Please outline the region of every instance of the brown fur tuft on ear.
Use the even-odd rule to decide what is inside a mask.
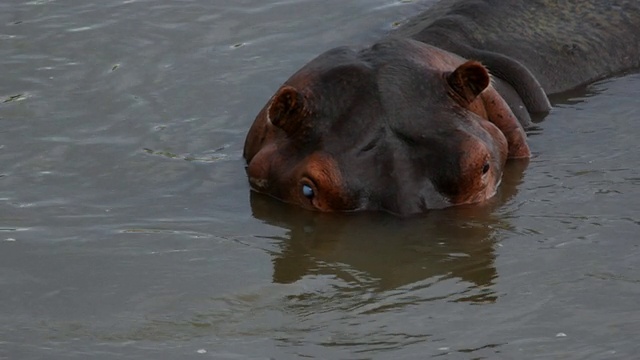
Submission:
[[[300,92],[291,86],[285,85],[275,94],[267,110],[267,119],[275,126],[281,129],[290,135],[297,131],[300,127],[304,116],[307,111],[306,106],[306,99]]]
[[[453,92],[458,99],[465,102],[466,105],[474,101],[478,95],[488,87],[490,83],[490,76],[488,70],[479,62],[471,60],[464,63],[447,76],[447,81]]]

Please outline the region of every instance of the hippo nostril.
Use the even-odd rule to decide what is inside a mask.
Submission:
[[[490,165],[489,163],[485,163],[482,169],[482,173],[485,174],[490,170]]]

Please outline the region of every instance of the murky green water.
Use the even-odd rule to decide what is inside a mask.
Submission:
[[[367,43],[383,36],[397,22],[429,5],[395,0],[187,1],[7,0],[0,5],[0,359],[403,359],[556,358],[573,359],[634,358],[640,351],[640,151],[636,142],[640,133],[640,75],[622,76],[555,99],[555,110],[529,134],[534,155],[528,164],[511,163],[497,198],[486,205],[435,212],[413,219],[398,219],[384,214],[330,215],[304,212],[249,193],[241,153],[244,136],[256,113],[282,81],[312,57],[335,45]]]

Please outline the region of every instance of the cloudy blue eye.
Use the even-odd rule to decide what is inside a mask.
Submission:
[[[305,197],[309,199],[312,199],[314,196],[314,191],[312,187],[311,189],[311,186],[304,184],[302,186],[302,192]]]

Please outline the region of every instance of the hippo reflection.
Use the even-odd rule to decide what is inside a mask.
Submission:
[[[494,263],[496,255],[494,250],[501,233],[512,226],[509,220],[494,214],[494,210],[514,197],[528,162],[520,161],[507,164],[503,182],[496,196],[489,201],[477,206],[463,206],[430,213],[420,217],[404,218],[391,217],[376,213],[362,213],[341,215],[301,211],[293,207],[276,202],[261,194],[251,193],[251,206],[254,217],[274,226],[287,229],[286,236],[275,241],[279,249],[272,252],[273,272],[273,283],[294,283],[307,276],[324,275],[366,287],[363,291],[386,291],[408,286],[418,286],[454,278],[463,281],[469,289],[462,294],[452,294],[454,300],[481,303],[494,302],[497,295],[490,289],[499,275]]]
[[[461,0],[441,2],[411,21],[392,37],[362,49],[342,47],[330,50],[311,61],[287,80],[259,113],[247,136],[244,149],[249,181],[253,190],[305,208],[323,211],[379,210],[405,215],[457,205],[482,202],[494,196],[500,183],[506,160],[531,156],[523,126],[529,123],[530,115],[548,112],[550,105],[546,95],[563,91],[640,65],[640,4],[635,1],[540,1]]]

